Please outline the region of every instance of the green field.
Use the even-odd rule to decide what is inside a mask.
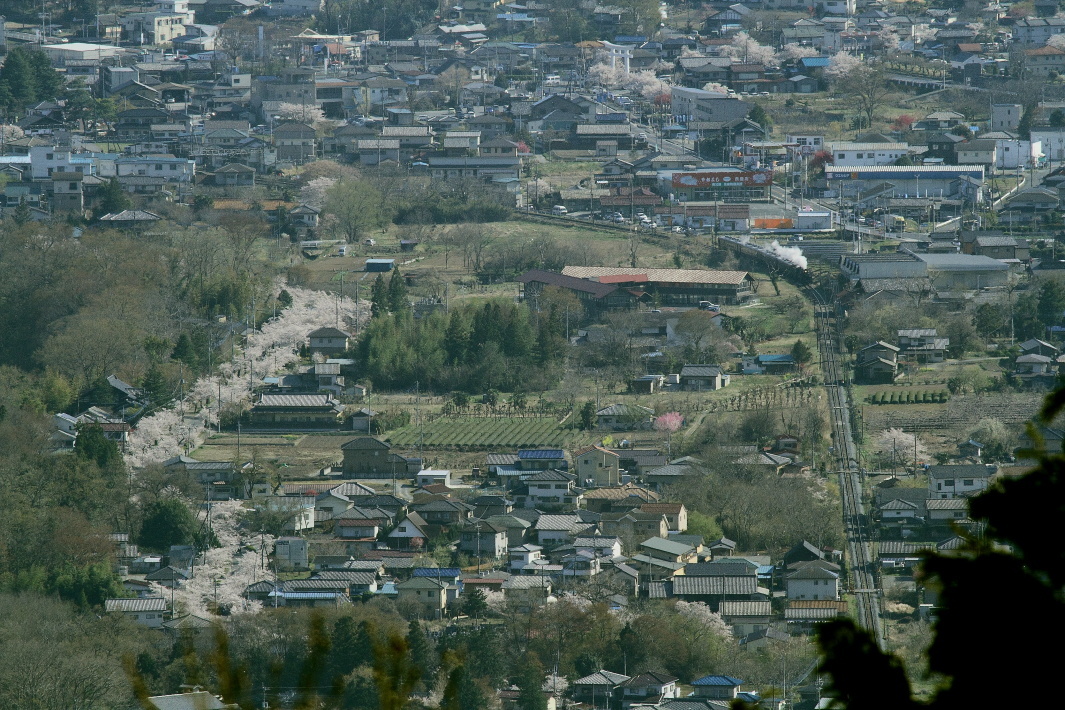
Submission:
[[[493,448],[512,449],[537,446],[566,447],[585,438],[581,431],[563,428],[554,418],[534,418],[442,417],[421,426],[411,425],[397,430],[388,437],[393,446],[408,447],[420,444],[427,448],[489,449]]]

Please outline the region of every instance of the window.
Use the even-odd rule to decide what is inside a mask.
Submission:
[[[50,153],[46,154],[46,160],[50,160],[48,161],[54,160],[54,155],[53,153]]]
[[[955,480],[953,479],[946,479],[943,483],[947,486],[951,486],[951,487],[955,485]]]
[[[972,487],[974,484],[974,480],[972,479],[964,479],[963,481],[963,485],[968,487]]]
[[[70,182],[69,185],[69,190],[74,191],[76,191],[77,187],[77,183],[75,182]]]

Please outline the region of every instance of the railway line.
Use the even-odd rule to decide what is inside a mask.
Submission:
[[[832,429],[832,451],[839,478],[847,546],[850,589],[856,601],[859,624],[873,634],[879,646],[885,646],[880,610],[881,592],[877,585],[868,519],[863,510],[861,472],[851,431],[850,405],[845,385],[846,376],[841,362],[840,347],[842,328],[841,315],[835,302],[819,290],[812,288],[808,289],[814,302],[820,363],[828,396]]]

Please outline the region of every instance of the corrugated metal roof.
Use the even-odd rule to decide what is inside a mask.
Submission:
[[[673,584],[673,593],[677,596],[706,596],[727,594],[728,595],[749,595],[757,593],[757,579],[753,576],[721,577],[690,577],[686,575],[674,577]]]
[[[139,612],[156,611],[165,612],[168,608],[167,601],[161,597],[144,597],[146,598],[123,599],[107,599],[105,602],[105,611],[110,612]]]

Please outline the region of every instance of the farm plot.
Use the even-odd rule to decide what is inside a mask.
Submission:
[[[480,449],[501,448],[512,449],[520,447],[544,446],[565,447],[572,442],[583,437],[580,432],[563,428],[556,419],[548,418],[518,418],[443,417],[419,426],[411,425],[397,430],[388,437],[393,446],[408,447],[420,445],[427,448],[452,449]]]

